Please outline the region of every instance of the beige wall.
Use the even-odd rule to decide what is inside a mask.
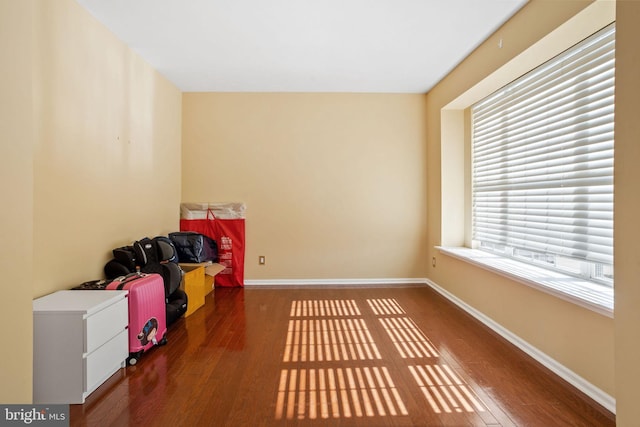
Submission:
[[[640,215],[640,124],[638,103],[640,99],[640,57],[638,53],[638,42],[640,38],[640,2],[630,1],[617,1],[616,68],[615,149],[615,210],[614,214],[615,290],[615,333],[617,422],[618,426],[637,426],[640,419],[640,392],[637,385],[640,381],[640,365],[639,361],[640,347],[640,251],[638,247],[640,240],[640,228],[638,222]]]
[[[424,104],[424,95],[346,94],[215,94],[185,93],[183,97],[183,164],[182,199],[186,202],[244,201],[247,206],[247,246],[245,272],[247,280],[282,279],[425,278],[426,234],[426,170]],[[258,255],[266,256],[266,266],[257,266]]]
[[[32,365],[32,318],[31,314],[33,254],[32,238],[33,234],[33,178],[32,159],[34,140],[33,108],[31,82],[33,31],[33,1],[0,0],[0,63],[0,154],[2,165],[0,171],[2,210],[0,225],[0,235],[3,242],[0,246],[0,269],[2,276],[0,287],[5,303],[0,311],[0,322],[3,326],[2,345],[0,349],[0,403],[23,403],[31,401]]]
[[[146,235],[164,234],[177,229],[180,195],[181,93],[117,39],[73,0],[39,1],[0,0],[0,45],[2,49],[0,89],[2,93],[0,120],[3,189],[2,246],[3,295],[7,301],[0,319],[5,327],[0,362],[0,403],[30,403],[32,396],[32,299],[85,281],[103,277],[102,269],[112,248]]]
[[[34,172],[34,297],[89,280],[102,277],[102,268],[110,256],[110,249],[148,235],[164,234],[177,229],[180,194],[180,160],[181,93],[73,0],[39,2],[36,16],[37,62],[35,77],[38,136],[33,160]]]
[[[597,20],[615,16],[615,3],[600,4],[604,9],[593,12],[591,8],[582,12],[591,1],[531,1],[430,92],[427,96],[428,141],[427,145],[428,173],[428,258],[437,257],[437,267],[428,266],[428,277],[449,292],[548,355],[611,396],[617,396],[614,369],[614,323],[612,319],[563,301],[522,284],[442,254],[434,247],[438,245],[462,245],[468,238],[464,231],[468,220],[459,210],[468,208],[468,191],[465,187],[465,152],[464,108],[482,91],[490,92],[498,87],[495,75],[504,80],[501,84],[505,84],[531,67],[525,62],[537,59],[538,63],[549,58],[551,48],[563,50],[558,43],[566,43],[573,37],[586,36],[598,29]],[[581,12],[578,28],[562,31],[561,36],[549,40],[546,35]],[[591,30],[587,30],[590,25],[597,25]]]

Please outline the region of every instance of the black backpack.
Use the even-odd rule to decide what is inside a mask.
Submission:
[[[218,262],[218,247],[216,241],[205,235],[195,232],[183,231],[185,232],[174,232],[169,234],[169,238],[173,243],[177,252],[179,261],[185,263],[200,263],[209,261]]]

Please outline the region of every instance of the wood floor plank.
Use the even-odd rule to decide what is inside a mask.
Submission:
[[[150,350],[137,365],[119,371],[88,398],[84,405],[71,405],[71,426],[139,425],[160,426],[574,426],[615,426],[615,417],[426,286],[355,287],[218,288],[206,297],[206,304],[190,316],[179,320],[168,332],[168,345]]]

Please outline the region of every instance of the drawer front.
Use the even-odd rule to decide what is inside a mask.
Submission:
[[[100,311],[92,315],[85,320],[86,324],[85,333],[85,341],[84,353],[90,353],[118,334],[128,326],[128,298],[123,298],[116,303],[111,305]]]
[[[126,330],[122,331],[95,351],[87,355],[84,359],[84,390],[87,394],[93,391],[122,366],[122,362],[128,357],[128,334]]]

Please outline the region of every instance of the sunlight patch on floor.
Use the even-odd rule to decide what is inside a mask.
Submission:
[[[409,415],[390,376],[387,367],[374,367],[336,368],[285,369],[281,371],[276,408],[276,419],[317,419]]]
[[[417,365],[408,367],[410,371],[434,412],[438,413],[483,412],[487,409],[480,402],[480,400],[467,385],[467,384],[458,377],[448,365]]]
[[[399,304],[395,299],[368,299],[367,301],[374,314],[379,315],[405,314],[405,312]]]
[[[286,344],[283,358],[283,362],[326,361],[371,360],[381,358],[379,351],[363,319],[359,318],[353,319],[298,319],[289,321]]]
[[[380,322],[403,359],[404,358],[439,357],[438,353],[434,346],[411,319],[407,317],[379,318]]]
[[[277,420],[347,418],[408,415],[407,409],[374,340],[355,300],[301,300],[292,301],[283,358],[284,367],[280,370],[275,415]],[[434,413],[447,414],[485,412],[486,408],[468,385],[446,364],[440,363],[440,355],[433,344],[395,299],[367,299],[368,305],[377,318],[381,327],[394,345],[401,359],[428,359],[432,363],[406,365],[409,371]],[[339,362],[339,366],[327,366],[327,362]]]
[[[290,316],[293,317],[323,317],[360,316],[361,314],[354,300],[303,300],[299,301],[292,301]]]

